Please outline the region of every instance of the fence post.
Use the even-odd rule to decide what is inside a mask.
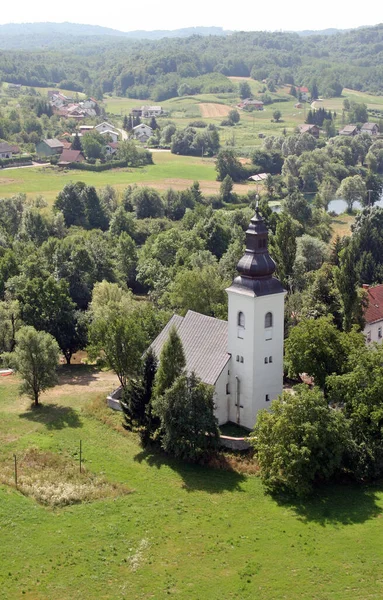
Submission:
[[[80,474],[82,471],[82,440],[80,440]]]
[[[14,456],[14,469],[15,485],[16,489],[18,488],[18,484],[17,469],[17,457],[15,453]]]

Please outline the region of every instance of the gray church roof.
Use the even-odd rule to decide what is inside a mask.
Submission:
[[[168,338],[171,327],[175,327],[182,342],[186,361],[186,369],[189,374],[193,371],[206,384],[214,385],[225,366],[230,359],[230,355],[227,351],[228,335],[228,325],[226,321],[204,315],[189,310],[184,318],[175,314],[150,346],[159,359],[164,343]]]

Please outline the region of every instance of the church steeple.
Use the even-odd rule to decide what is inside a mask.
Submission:
[[[268,231],[257,205],[255,214],[251,220],[248,228],[246,232],[246,249],[244,255],[237,264],[237,269],[239,276],[235,278],[233,285],[249,288],[258,296],[283,292],[282,284],[273,276],[276,266],[268,251]]]

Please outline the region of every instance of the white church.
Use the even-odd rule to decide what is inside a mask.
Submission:
[[[281,283],[274,276],[275,264],[268,252],[268,231],[257,207],[246,234],[246,252],[237,265],[238,275],[228,289],[228,322],[191,311],[184,317],[174,315],[151,346],[158,358],[172,326],[175,327],[183,345],[186,361],[186,370],[190,374],[193,370],[202,381],[215,387],[215,413],[220,425],[230,421],[249,429],[253,429],[258,411],[269,406],[269,402],[282,393],[283,383],[284,301],[285,291]]]

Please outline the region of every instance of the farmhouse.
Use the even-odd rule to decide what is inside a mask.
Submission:
[[[0,145],[0,159],[12,158],[13,150],[12,151],[12,146],[10,145],[6,142],[1,142]]]
[[[318,139],[319,138],[320,130],[318,126],[314,124],[303,124],[298,126],[299,132],[301,134],[305,133],[309,133]]]
[[[139,108],[134,108],[131,112],[132,116],[136,117],[140,117],[147,118],[156,117],[160,116],[163,112],[161,106],[146,106],[144,105]]]
[[[238,275],[227,290],[228,298],[228,322],[188,310],[185,318],[175,314],[151,345],[158,358],[171,329],[175,327],[182,342],[186,360],[186,369],[189,374],[193,371],[203,382],[214,386],[215,413],[219,423],[234,422],[250,429],[254,426],[258,411],[269,406],[269,402],[282,393],[284,321],[284,297],[286,292],[280,282],[273,276],[276,266],[268,252],[268,230],[257,208],[246,233],[246,252],[237,265]],[[115,392],[108,398],[109,406],[116,407],[116,396]]]
[[[46,139],[36,144],[36,153],[41,157],[48,156],[52,156],[56,154],[61,154],[64,148],[63,143],[59,140],[55,138],[51,139]]]
[[[368,344],[374,342],[382,343],[383,335],[382,336],[383,326],[383,284],[370,287],[370,286],[364,283],[363,287],[367,295],[367,306],[364,313],[365,323],[365,327],[363,332],[366,338],[366,343]]]
[[[352,137],[358,134],[358,130],[356,126],[354,125],[348,125],[343,128],[343,129],[339,131],[339,135],[348,136],[348,137]]]
[[[256,110],[263,110],[264,106],[264,102],[254,99],[249,98],[245,99],[236,106],[241,109],[245,109],[250,108]]]
[[[378,135],[379,133],[379,128],[377,124],[375,123],[364,123],[361,128],[361,133],[367,133],[370,135]]]
[[[117,142],[111,142],[107,144],[106,143],[105,150],[106,154],[110,156],[116,153],[118,149],[119,145],[119,143]]]

